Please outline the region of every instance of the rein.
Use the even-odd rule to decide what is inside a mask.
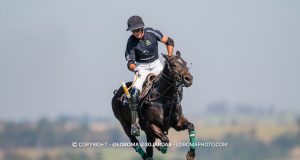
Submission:
[[[174,96],[178,90],[179,87],[182,87],[183,83],[183,79],[181,74],[176,73],[174,76],[174,79],[173,79],[167,75],[162,72],[164,71],[162,71],[155,80],[154,85],[152,85],[151,90],[150,92],[154,92],[157,96],[158,95],[157,97],[150,99],[151,98],[147,96],[149,102],[153,101],[162,97],[168,98],[173,100],[175,96]],[[165,89],[163,93],[159,93],[155,88],[158,80],[159,78],[163,81],[168,83],[169,85],[167,89]],[[173,96],[169,96],[165,95],[167,91],[173,87],[174,85],[175,87],[175,89],[172,95]],[[183,99],[181,98],[175,103],[177,104]],[[168,64],[167,63],[169,72],[172,72]],[[165,76],[167,79],[167,80],[164,78]],[[174,102],[170,103],[173,104],[174,104]],[[177,91],[176,89],[177,87]],[[181,88],[180,90],[182,90]],[[170,82],[171,81],[173,82]]]

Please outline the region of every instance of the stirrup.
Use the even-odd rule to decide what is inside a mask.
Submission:
[[[133,124],[131,127],[131,135],[136,136],[140,136],[140,128],[137,124]]]

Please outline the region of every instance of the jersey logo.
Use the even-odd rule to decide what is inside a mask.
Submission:
[[[151,45],[151,41],[149,40],[147,40],[145,41],[146,45]]]

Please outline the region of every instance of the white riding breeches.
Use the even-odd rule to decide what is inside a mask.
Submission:
[[[133,85],[133,86],[141,91],[142,91],[142,87],[145,80],[148,74],[149,75],[151,73],[158,75],[163,69],[163,67],[159,59],[158,59],[153,62],[149,63],[136,63],[136,68],[138,71],[140,75],[140,76],[137,77],[137,79]],[[136,74],[134,77],[134,81],[136,78]]]

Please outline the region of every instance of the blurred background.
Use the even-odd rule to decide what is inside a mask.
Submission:
[[[186,117],[195,124],[198,141],[227,142],[227,147],[197,147],[196,159],[207,160],[272,160],[295,160],[300,157],[300,62],[300,19],[300,0],[236,0],[160,1],[156,0],[148,1],[131,1],[61,0],[42,1],[34,0],[0,0],[0,160],[90,160],[140,159],[131,147],[72,147],[72,142],[128,142],[119,122],[115,119],[110,104],[113,92],[124,81],[130,81],[134,75],[127,69],[124,55],[127,40],[131,33],[126,32],[127,20],[131,15],[140,15],[147,26],[160,30],[163,34],[173,38],[175,42],[175,50],[180,50],[184,59],[188,62],[195,80],[192,86],[184,89],[183,110]],[[166,156],[155,150],[155,159],[164,159],[184,160],[188,147],[171,147]],[[171,129],[169,133],[170,142],[188,142],[188,131],[178,133]],[[159,52],[166,53],[165,45],[160,44]],[[145,141],[145,136],[141,135],[140,141]]]

